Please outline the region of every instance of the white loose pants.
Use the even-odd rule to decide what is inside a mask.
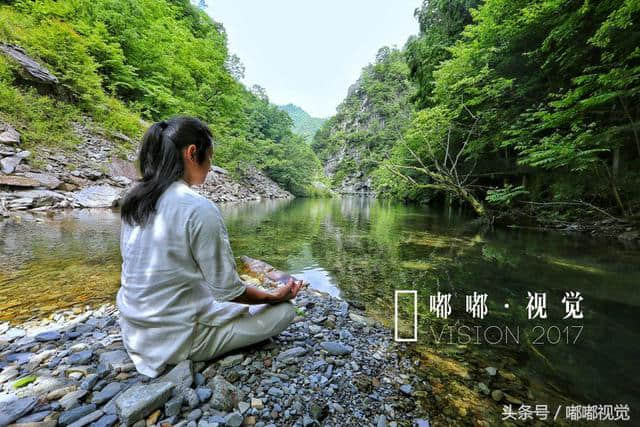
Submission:
[[[288,327],[295,316],[294,306],[288,301],[274,305],[259,305],[251,306],[247,314],[237,317],[219,326],[212,326],[200,323],[196,325],[195,334],[190,359],[194,361],[203,361],[212,359],[237,349],[257,343],[278,334]]]

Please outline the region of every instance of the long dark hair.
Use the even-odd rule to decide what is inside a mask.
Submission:
[[[144,135],[139,155],[139,164],[142,176],[138,184],[127,193],[121,207],[121,218],[131,225],[144,225],[156,211],[156,205],[159,198],[172,183],[184,176],[184,165],[181,150],[192,144],[196,146],[197,161],[201,163],[205,161],[207,150],[212,147],[212,135],[208,126],[197,118],[187,117],[175,117],[168,120],[155,123],[150,127]]]

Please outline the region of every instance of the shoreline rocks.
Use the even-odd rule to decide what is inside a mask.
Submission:
[[[169,427],[252,426],[342,426],[411,425],[415,419],[425,418],[413,396],[406,393],[408,384],[411,390],[423,390],[421,379],[407,374],[414,372],[404,344],[393,342],[393,333],[342,300],[309,288],[302,290],[296,299],[298,315],[287,329],[272,339],[208,362],[185,361],[168,369],[158,378],[152,379],[137,373],[123,346],[117,309],[110,304],[81,314],[66,310],[56,314],[54,323],[32,321],[19,325],[0,324],[0,406],[13,408],[9,412],[0,410],[4,417],[0,425],[16,423],[25,427],[84,426],[107,427],[122,425]],[[28,375],[36,379],[16,390],[12,385]],[[332,324],[316,324],[313,320],[329,316],[336,318]]]

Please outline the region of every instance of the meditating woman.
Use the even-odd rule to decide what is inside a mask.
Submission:
[[[124,345],[139,372],[150,377],[157,377],[166,366],[187,359],[202,361],[263,340],[280,333],[291,323],[295,312],[289,300],[295,297],[302,283],[292,281],[270,293],[246,284],[239,278],[224,222],[216,205],[190,188],[203,183],[211,167],[212,137],[209,128],[197,118],[178,117],[153,124],[144,136],[138,158],[143,179],[125,196],[121,210],[122,224],[120,246],[123,262],[117,302],[122,318],[121,322]]]

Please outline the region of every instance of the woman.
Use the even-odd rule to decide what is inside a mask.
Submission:
[[[121,325],[124,344],[138,371],[150,377],[157,377],[168,364],[175,364],[186,359],[197,361],[210,359],[235,349],[261,341],[279,333],[291,323],[295,312],[290,300],[296,296],[302,282],[292,282],[270,293],[245,284],[238,276],[225,225],[215,204],[189,188],[204,182],[211,165],[212,139],[210,129],[197,118],[179,117],[153,124],[145,134],[139,156],[142,179],[125,197],[121,210],[122,225],[120,246],[122,257],[121,285],[117,297],[117,304],[122,317]]]

